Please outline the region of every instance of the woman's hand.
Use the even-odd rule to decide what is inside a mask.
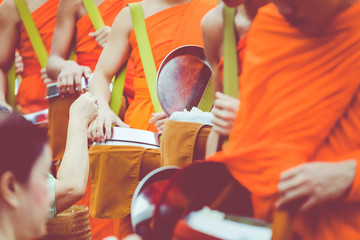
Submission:
[[[70,120],[73,120],[82,122],[88,126],[98,115],[98,108],[99,110],[98,100],[94,95],[93,97],[90,93],[86,93],[82,95],[71,105],[70,110]]]

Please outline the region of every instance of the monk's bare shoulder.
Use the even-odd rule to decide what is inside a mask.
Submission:
[[[204,49],[206,57],[210,64],[213,68],[217,65],[220,59],[222,54],[223,30],[224,29],[223,22],[223,4],[221,4],[209,11],[203,18],[201,23],[202,35],[203,35]]]
[[[133,28],[130,10],[131,9],[127,6],[120,11],[115,19],[112,27],[114,28],[114,31],[122,31],[120,32],[127,34],[125,35],[129,35]]]
[[[8,26],[13,26],[18,24],[21,20],[17,10],[15,4],[13,0],[4,0],[0,5],[0,26],[2,29],[5,25]]]
[[[84,9],[82,2],[82,0],[60,0],[58,9],[58,13],[61,14],[74,16],[78,16],[81,15],[82,9]]]
[[[223,23],[223,4],[219,4],[218,6],[210,10],[203,18],[201,24],[201,26],[204,37],[214,40],[218,43],[222,43],[223,28],[224,30]]]

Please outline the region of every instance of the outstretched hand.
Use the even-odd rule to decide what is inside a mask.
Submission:
[[[94,96],[87,92],[79,97],[71,106],[70,109],[70,120],[74,120],[82,122],[88,126],[98,115],[98,110],[99,108],[98,103],[98,99]]]

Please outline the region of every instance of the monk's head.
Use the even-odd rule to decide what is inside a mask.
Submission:
[[[297,28],[301,31],[311,35],[315,34],[323,27],[328,23],[340,12],[348,8],[359,0],[272,0],[277,7],[280,14],[284,16],[287,21],[293,26]]]
[[[223,0],[223,1],[227,6],[231,7],[235,7],[240,5],[244,3],[246,1],[244,0]]]

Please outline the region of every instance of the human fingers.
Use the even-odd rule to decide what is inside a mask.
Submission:
[[[89,139],[93,142],[95,142],[95,137],[93,133],[94,133],[95,124],[93,123],[97,120],[96,119],[91,123],[90,124],[87,131],[88,139]]]
[[[74,77],[72,87],[70,87],[70,92],[68,93],[72,94],[75,94],[77,92],[81,94],[82,92],[82,83],[81,85],[82,72],[76,72],[75,74],[74,72]],[[89,97],[90,99],[90,96]]]
[[[216,133],[224,136],[228,136],[230,134],[231,130],[223,128],[217,126],[213,126],[212,131],[214,131]]]
[[[107,39],[103,39],[97,43],[102,47],[103,48],[104,48],[107,42]]]
[[[156,126],[159,131],[159,127],[160,129],[164,124],[166,120],[167,119],[162,119],[155,122],[155,128]]]
[[[90,68],[86,66],[83,66],[83,74],[85,77],[85,78],[89,79],[91,77],[91,73],[92,73]]]
[[[161,119],[162,119],[166,118],[166,114],[163,112],[159,112],[161,113],[154,113],[153,112],[152,117],[149,121],[149,123],[153,123]]]
[[[304,167],[303,165],[298,165],[300,166],[297,166],[293,168],[283,171],[280,176],[280,181],[283,181],[288,179],[293,178],[297,176],[302,172]]]
[[[112,130],[112,121],[107,119],[106,119],[104,123],[105,133],[105,135],[107,139],[111,138]]]
[[[102,34],[100,33],[104,30],[103,29],[102,27],[101,29],[97,30],[94,32],[90,32],[89,35],[91,37],[96,37],[100,34]]]
[[[277,200],[276,206],[277,208],[282,209],[289,205],[289,204],[306,196],[312,195],[311,194],[311,188],[310,188],[306,186],[298,186],[298,187],[290,189],[291,190],[280,192],[280,196],[278,202]]]
[[[212,110],[212,112],[215,118],[224,119],[222,120],[229,121],[234,121],[236,116],[236,113],[234,112],[223,109],[220,109],[216,107]]]
[[[117,126],[122,127],[129,128],[130,126],[126,124],[117,116],[115,116],[115,120],[114,118],[113,123]]]
[[[73,95],[75,93],[74,86],[74,81],[75,81],[77,77],[76,73],[75,75],[71,76],[73,75],[68,75],[66,79],[66,94],[71,95]]]
[[[305,212],[307,211],[319,203],[317,200],[317,197],[313,195],[311,195],[301,206],[299,209],[299,212]]]
[[[105,142],[105,134],[104,129],[105,119],[101,117],[102,118],[98,118],[97,121],[94,122],[95,126],[94,127],[93,134],[96,142]]]
[[[65,76],[61,74],[60,74],[57,80],[57,88],[58,92],[60,95],[64,95],[65,94],[66,84],[66,76]]]
[[[212,121],[213,125],[224,128],[231,128],[232,126],[229,122],[221,118],[215,117],[213,117],[211,121]]]

